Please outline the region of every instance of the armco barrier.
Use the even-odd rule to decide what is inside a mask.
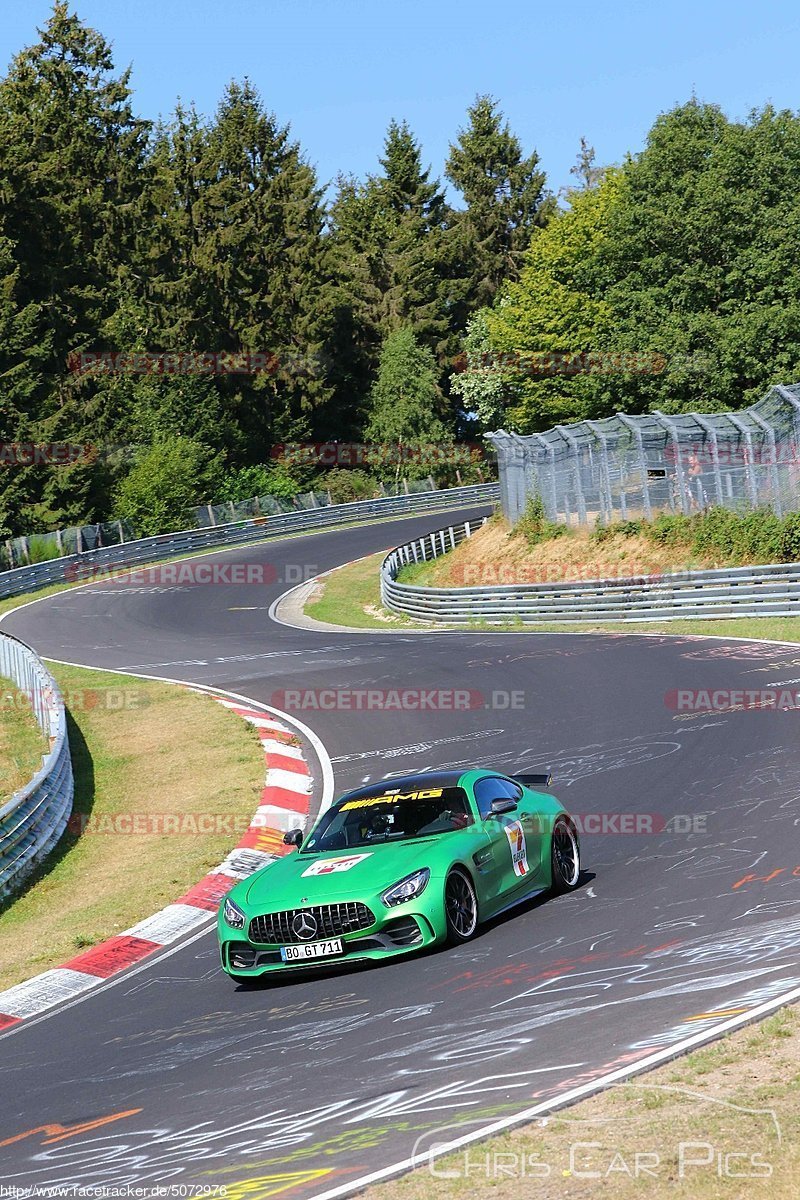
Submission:
[[[694,618],[707,619],[744,616],[800,616],[800,564],[794,563],[673,573],[642,579],[602,579],[565,583],[521,584],[479,587],[438,588],[399,583],[397,577],[403,566],[440,557],[475,532],[482,522],[467,522],[440,530],[393,549],[382,564],[380,582],[383,603],[389,610],[422,620],[461,624],[479,621],[489,623],[594,622],[599,621],[632,622]]]
[[[498,484],[485,484],[444,490],[355,502],[232,523],[213,527],[166,534],[75,554],[0,573],[0,598],[18,595],[70,580],[80,580],[82,572],[89,576],[89,567],[96,565],[120,568],[153,562],[208,549],[221,548],[265,540],[307,530],[331,528],[348,523],[391,516],[463,507],[472,504],[491,503],[500,498]]]
[[[0,897],[13,891],[56,844],[64,830],[71,812],[73,797],[73,777],[67,733],[64,705],[56,682],[33,651],[23,643],[5,634],[0,634],[0,676],[11,680],[17,689],[11,701],[30,706],[38,724],[49,741],[49,749],[43,756],[42,765],[30,782],[0,807]]]

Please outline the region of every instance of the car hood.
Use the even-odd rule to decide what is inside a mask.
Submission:
[[[244,891],[240,893],[250,908],[257,908],[265,912],[294,907],[302,903],[314,904],[346,899],[357,899],[381,891],[420,868],[434,866],[430,859],[439,859],[439,848],[451,840],[451,835],[443,835],[400,843],[365,846],[348,851],[335,851],[319,854],[294,852],[257,872],[244,882]]]

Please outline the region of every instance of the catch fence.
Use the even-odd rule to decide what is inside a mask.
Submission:
[[[658,411],[636,416],[621,414],[605,419],[558,426],[544,432],[523,436],[500,431],[487,435],[497,452],[502,507],[512,524],[520,518],[530,496],[539,495],[551,520],[582,526],[641,518],[650,519],[661,512],[691,514],[716,505],[739,511],[770,507],[778,516],[800,509],[800,384],[774,386],[759,403],[737,412],[669,415]]]

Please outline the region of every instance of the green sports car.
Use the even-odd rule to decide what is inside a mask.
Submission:
[[[565,891],[577,887],[580,874],[579,836],[574,823],[556,798],[539,790],[550,783],[547,775],[510,777],[486,769],[417,774],[366,786],[344,795],[321,815],[307,837],[297,829],[283,837],[293,850],[237,884],[219,906],[218,929],[223,970],[238,980],[300,968],[386,959],[438,944],[467,942],[480,923],[545,890]]]

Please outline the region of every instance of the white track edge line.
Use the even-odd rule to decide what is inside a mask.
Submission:
[[[175,679],[67,662],[55,658],[47,661],[88,670],[118,674],[188,687],[214,695],[225,696],[269,712],[290,722],[305,735],[316,753],[322,774],[322,794],[317,816],[321,815],[330,805],[334,797],[333,768],[327,750],[318,735],[298,719],[275,708],[239,694],[206,685]],[[216,914],[210,914],[209,924],[174,946],[165,955],[154,952],[132,969],[125,969],[101,985],[89,989],[77,997],[62,1003],[58,1002],[38,1015],[22,1019],[16,1024],[0,1032],[0,1039],[14,1034],[102,992],[115,985],[152,966],[211,930],[216,921]]]
[[[540,1115],[567,1106],[612,1084],[661,1064],[739,1027],[750,1023],[787,1004],[800,1000],[800,986],[767,1001],[743,1014],[728,1019],[710,1029],[700,1032],[662,1049],[636,1062],[618,1069],[551,1099],[490,1124],[418,1156],[405,1159],[340,1186],[316,1194],[315,1200],[334,1200],[365,1188],[371,1184],[410,1170],[419,1168],[462,1147],[531,1120]]]

